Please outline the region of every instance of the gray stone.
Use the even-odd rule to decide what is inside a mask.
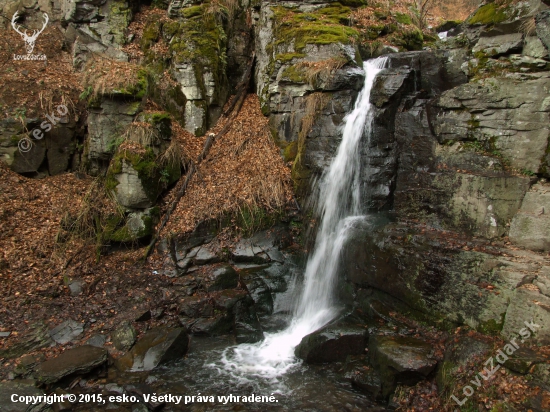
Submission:
[[[533,250],[542,251],[550,251],[550,185],[546,184],[536,184],[528,191],[523,199],[520,210],[514,217],[511,223],[509,236],[511,241],[516,245]]]
[[[48,406],[46,403],[42,403],[35,405],[18,402],[16,403],[12,402],[11,398],[14,393],[21,396],[39,396],[44,394],[44,391],[35,386],[32,381],[5,381],[0,383],[0,403],[2,412],[41,412],[47,410]]]
[[[545,46],[547,50],[550,50],[550,10],[545,10],[537,14],[535,18],[536,24],[536,32],[538,37]]]
[[[80,280],[73,280],[68,285],[70,290],[71,296],[77,296],[83,293],[83,288],[86,284],[84,281]]]
[[[250,262],[254,261],[255,254],[252,247],[250,240],[242,240],[233,247],[230,251],[232,259],[236,262]]]
[[[100,347],[100,348],[104,346],[106,342],[106,336],[101,334],[96,334],[92,336],[85,342],[86,345],[90,345],[96,347]]]
[[[510,296],[510,302],[506,312],[502,331],[501,335],[508,339],[516,337],[521,329],[527,328],[525,322],[533,322],[539,326],[534,327],[534,331],[528,330],[529,334],[529,340],[535,342],[548,342],[550,339],[550,313],[548,309],[550,306],[550,298],[531,288],[523,287],[518,287]]]
[[[237,288],[239,280],[239,276],[237,272],[228,264],[224,264],[224,265],[215,269],[209,274],[205,277],[205,285],[208,292],[211,292],[219,290],[230,289]]]
[[[120,136],[133,121],[134,116],[138,113],[140,106],[140,102],[121,102],[104,97],[99,108],[90,108],[88,116],[88,136],[89,152],[88,156],[92,159],[98,159],[109,160],[114,151],[114,145],[116,138]]]
[[[539,59],[548,58],[548,51],[545,47],[542,42],[538,37],[534,36],[529,36],[525,38],[524,45],[522,53],[527,56]]]
[[[193,259],[194,265],[204,265],[219,262],[220,260],[218,256],[206,245],[199,248],[197,252]]]
[[[325,327],[304,337],[295,350],[296,356],[302,359],[307,363],[320,363],[344,361],[348,355],[364,354],[367,343],[368,332],[365,328],[357,326],[344,326],[331,326]]]
[[[543,159],[550,134],[547,126],[550,101],[544,92],[550,85],[550,73],[543,72],[526,79],[512,78],[489,78],[463,85],[444,93],[436,100],[430,120],[440,143],[456,140],[476,140],[485,145],[488,150],[496,151],[510,161],[512,167],[537,173],[545,163]]]
[[[75,339],[83,333],[84,329],[83,324],[70,319],[62,323],[49,331],[50,335],[53,340],[59,344],[63,345]]]
[[[85,374],[106,363],[107,359],[107,350],[88,345],[82,346],[67,350],[56,357],[40,364],[37,370],[38,380],[43,384],[49,384],[54,383],[66,377],[78,374]]]
[[[116,349],[123,351],[127,351],[133,346],[135,342],[137,337],[137,333],[135,329],[132,324],[128,322],[124,322],[121,326],[114,331],[111,336],[111,339]]]
[[[148,208],[153,206],[156,198],[152,193],[145,188],[145,184],[139,174],[127,160],[123,159],[121,161],[122,164],[121,173],[115,175],[115,178],[118,183],[114,191],[118,203],[123,206],[130,208]]]
[[[508,54],[522,50],[523,40],[523,35],[520,33],[513,33],[504,35],[489,37],[481,37],[472,50],[473,54],[480,51],[488,55],[493,56]]]
[[[173,361],[181,360],[187,352],[189,343],[189,338],[184,328],[169,329],[167,328],[157,328],[149,331],[140,339],[129,352],[118,360],[117,364],[119,368],[123,370],[140,371],[149,371],[160,365]]]

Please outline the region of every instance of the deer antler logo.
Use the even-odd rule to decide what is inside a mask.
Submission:
[[[16,25],[16,21],[18,17],[18,11],[12,16],[11,24],[14,30],[19,34],[20,34],[26,45],[27,54],[32,54],[35,44],[36,40],[40,34],[44,31],[49,20],[48,14],[44,13],[45,20],[43,26],[40,30],[33,30],[33,34],[29,36],[27,33],[27,30],[21,31]]]

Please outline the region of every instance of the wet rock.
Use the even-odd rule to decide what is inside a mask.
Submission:
[[[225,264],[215,269],[209,274],[204,279],[205,286],[208,292],[210,292],[227,289],[232,289],[238,286],[239,276],[235,270],[228,264]]]
[[[248,294],[245,290],[227,289],[211,295],[215,305],[217,309],[220,309],[226,311],[232,311],[237,303],[242,300],[247,298]]]
[[[371,363],[375,365],[380,372],[382,381],[382,395],[385,398],[392,393],[398,383],[409,385],[413,385],[428,376],[436,367],[437,361],[430,358],[432,350],[431,345],[418,339],[406,337],[392,336],[371,336],[369,340],[369,354]]]
[[[137,333],[135,329],[132,324],[128,322],[124,322],[121,326],[114,331],[111,336],[111,340],[117,349],[122,351],[126,351],[130,349],[136,341]]]
[[[246,295],[246,297],[236,302],[234,309],[235,323],[234,330],[235,338],[237,343],[255,343],[263,340],[263,333],[262,328],[254,307],[254,302],[250,296]]]
[[[148,371],[153,369],[159,365],[182,359],[187,352],[189,343],[189,338],[185,329],[181,328],[172,329],[164,328],[156,328],[147,332],[134,346],[129,352],[118,360],[117,366],[122,370],[143,371]]]
[[[5,381],[0,383],[0,403],[3,412],[38,412],[46,410],[48,405],[44,403],[37,405],[28,405],[24,403],[16,403],[12,402],[11,398],[14,393],[20,396],[39,396],[44,394],[44,391],[37,388],[32,381]]]
[[[271,290],[259,273],[256,272],[242,273],[246,270],[241,270],[241,278],[254,302],[256,310],[259,315],[270,315],[273,311],[273,298]]]
[[[295,355],[308,363],[320,363],[344,361],[348,355],[354,355],[363,354],[367,343],[368,334],[366,329],[358,326],[328,326],[310,334],[304,337],[295,350]]]
[[[232,258],[235,262],[253,262],[254,260],[255,254],[252,247],[250,240],[246,239],[247,240],[242,240],[238,243],[232,249],[230,253]]]
[[[220,259],[215,252],[210,249],[207,245],[201,247],[197,250],[196,254],[193,259],[194,265],[203,265],[215,263],[220,262]]]
[[[179,308],[180,314],[190,318],[209,317],[213,315],[214,310],[213,306],[208,298],[203,296],[190,296],[179,299]]]
[[[39,381],[43,384],[49,384],[54,383],[66,377],[76,374],[85,374],[102,365],[107,361],[107,350],[88,345],[84,345],[76,348],[65,351],[55,358],[49,360],[39,365],[36,372]]]
[[[201,318],[196,321],[189,323],[190,331],[195,335],[212,336],[216,336],[223,335],[229,333],[233,329],[234,323],[234,317],[231,315],[226,313],[224,314],[220,314],[214,317],[208,318]]]
[[[51,338],[57,343],[62,345],[67,343],[75,339],[82,334],[84,330],[84,326],[80,323],[71,319],[63,322],[59,325],[49,331]]]
[[[345,379],[350,381],[354,387],[367,395],[372,399],[377,400],[381,400],[382,388],[382,382],[378,372],[369,364],[368,359],[364,356],[350,356],[346,361],[346,363],[343,368],[343,375]]]

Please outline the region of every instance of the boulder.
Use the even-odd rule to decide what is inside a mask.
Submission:
[[[179,310],[181,315],[191,318],[208,317],[213,316],[214,308],[209,298],[205,296],[188,296],[180,299],[178,303],[179,303]]]
[[[55,358],[49,360],[39,365],[36,371],[39,383],[48,384],[54,383],[66,377],[78,374],[85,374],[106,363],[107,359],[107,350],[89,345],[85,345],[65,351]]]
[[[525,40],[523,49],[522,54],[527,56],[539,59],[548,58],[548,51],[542,42],[538,37],[534,36],[527,36]]]
[[[221,260],[218,256],[215,251],[211,250],[211,249],[208,245],[204,245],[192,251],[188,255],[188,257],[193,258],[193,263],[196,265],[204,265],[218,262]]]
[[[111,340],[116,349],[123,351],[129,350],[134,344],[136,340],[137,334],[135,329],[132,324],[128,322],[125,322],[113,332],[111,336]]]
[[[511,223],[509,236],[511,241],[518,246],[538,251],[550,252],[550,185],[540,183],[532,186],[523,199],[520,210],[514,217]]]
[[[185,329],[181,328],[172,329],[164,328],[155,328],[145,333],[128,353],[119,359],[117,364],[119,368],[123,370],[140,371],[149,371],[160,365],[173,361],[181,360],[187,352],[189,344],[189,337]]]
[[[520,51],[522,50],[523,42],[523,35],[520,33],[514,33],[505,35],[486,37],[481,37],[472,50],[473,53],[481,52],[487,55],[493,56],[493,57],[501,55],[509,54]]]
[[[365,328],[358,326],[330,326],[323,328],[304,337],[295,350],[295,355],[308,363],[316,363],[339,362],[344,361],[348,355],[356,355],[364,353],[367,342],[368,333]]]
[[[364,393],[374,400],[382,400],[382,382],[379,374],[370,364],[366,356],[349,356],[343,368],[343,378],[350,381],[353,387]]]
[[[239,280],[239,275],[229,264],[225,264],[211,271],[203,280],[205,286],[207,291],[210,292],[227,289],[232,289],[237,287]]]
[[[234,315],[227,313],[222,313],[210,318],[201,318],[195,321],[193,321],[186,323],[193,335],[212,336],[218,336],[227,334],[234,328]]]
[[[82,323],[70,319],[63,322],[54,328],[49,331],[51,338],[57,343],[62,345],[67,343],[75,339],[83,333],[84,327]]]
[[[431,358],[432,346],[426,342],[414,338],[398,336],[371,336],[369,340],[369,354],[371,363],[376,366],[380,373],[382,382],[382,395],[385,399],[393,392],[398,384],[413,385],[425,378],[436,368],[437,361]]]
[[[96,347],[100,347],[100,348],[104,346],[106,342],[106,336],[101,334],[96,334],[92,336],[84,343],[87,345],[95,346]]]

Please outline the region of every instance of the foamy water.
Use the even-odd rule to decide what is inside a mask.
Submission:
[[[303,289],[294,311],[293,319],[287,329],[272,334],[266,333],[264,341],[254,344],[243,344],[224,350],[220,362],[208,365],[232,376],[240,384],[252,382],[259,377],[277,384],[281,376],[300,364],[300,360],[295,357],[294,350],[303,337],[317,330],[335,318],[340,311],[334,296],[336,278],[341,252],[354,221],[361,217],[360,198],[360,154],[359,145],[363,135],[370,136],[372,120],[370,96],[376,76],[385,66],[387,58],[378,58],[364,63],[365,81],[363,88],[359,94],[353,111],[346,116],[341,143],[329,168],[322,176],[316,210],[321,219],[313,251],[308,260],[305,271]]]

